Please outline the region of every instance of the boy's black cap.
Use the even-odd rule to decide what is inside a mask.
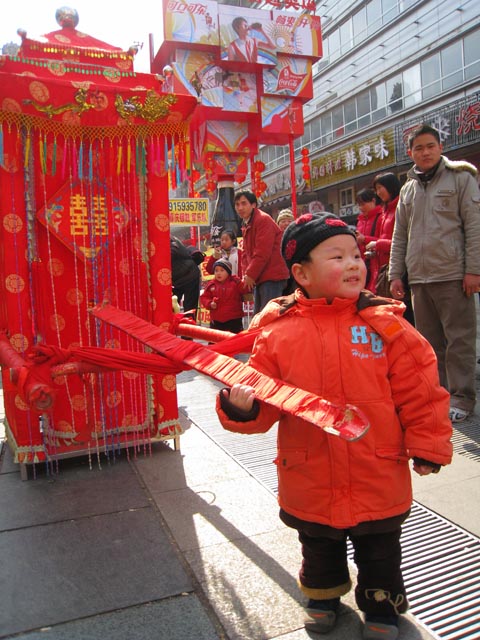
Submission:
[[[216,261],[215,262],[213,266],[214,268],[218,266],[222,267],[223,269],[227,271],[230,276],[232,273],[232,264],[225,258],[221,258]]]
[[[308,213],[299,217],[286,228],[282,240],[282,254],[289,268],[295,263],[297,263],[306,258],[310,251],[316,246],[325,240],[333,236],[342,234],[351,236],[356,239],[355,232],[348,225],[335,215],[330,213],[326,213],[316,214]]]

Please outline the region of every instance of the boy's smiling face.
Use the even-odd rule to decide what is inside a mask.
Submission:
[[[335,297],[351,299],[356,299],[365,286],[366,276],[366,267],[361,255],[356,241],[352,236],[339,234],[331,237],[317,245],[309,254],[310,260],[305,262],[292,264],[292,274],[296,281],[306,292],[309,298],[326,298],[328,303],[332,302]]]

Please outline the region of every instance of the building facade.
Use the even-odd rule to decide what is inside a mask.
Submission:
[[[476,0],[454,3],[449,0],[328,0],[317,2],[317,14],[322,15],[323,58],[314,65],[314,99],[304,106],[304,135],[295,141],[298,211],[319,207],[354,220],[356,212],[356,192],[371,185],[373,177],[381,171],[393,171],[402,181],[411,163],[406,151],[406,140],[411,129],[424,122],[436,127],[440,132],[445,154],[452,159],[465,159],[480,167],[480,6]],[[291,203],[291,191],[288,146],[268,146],[261,149],[261,160],[267,165],[263,179],[268,184],[261,207],[273,214]],[[310,185],[302,179],[301,151],[308,148],[311,165]]]

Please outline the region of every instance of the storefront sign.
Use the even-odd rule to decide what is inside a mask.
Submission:
[[[409,135],[413,129],[422,124],[427,124],[437,129],[439,132],[444,151],[464,146],[480,140],[480,91],[470,96],[454,102],[411,120],[398,124],[395,129],[395,136],[396,158],[398,163],[411,162],[407,152]]]
[[[208,198],[178,198],[169,200],[169,217],[171,225],[180,225],[190,226],[195,225],[208,226],[209,222],[209,215]]]
[[[350,179],[372,171],[380,170],[394,163],[394,134],[393,129],[386,129],[324,155],[313,159],[311,163],[311,174],[312,190],[321,189],[328,185]]]

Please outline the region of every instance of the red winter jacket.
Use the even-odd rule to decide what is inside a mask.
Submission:
[[[366,245],[370,242],[377,239],[378,235],[380,218],[383,210],[383,206],[378,205],[366,213],[360,213],[357,220],[356,231],[364,236],[365,239],[363,244],[359,245],[363,258]]]
[[[375,294],[375,284],[381,267],[389,262],[392,239],[395,221],[395,213],[399,197],[396,197],[385,206],[381,215],[377,221],[376,230],[377,235],[375,252],[370,261],[370,278],[367,284],[367,288]]]
[[[200,302],[203,307],[210,310],[211,321],[224,322],[243,317],[243,301],[242,294],[247,291],[241,280],[236,276],[229,276],[225,282],[221,283],[214,279],[209,282],[200,298]],[[216,304],[216,309],[211,309],[211,304],[214,300]]]
[[[444,465],[450,463],[452,455],[449,393],[439,385],[436,356],[428,343],[402,316],[404,305],[396,301],[377,298],[364,291],[357,300],[335,298],[330,305],[323,299],[307,299],[298,289],[292,297],[274,299],[254,318],[250,328],[261,327],[249,364],[256,370],[316,394],[338,405],[354,404],[367,416],[371,427],[360,440],[349,442],[329,434],[295,416],[262,402],[256,420],[241,422],[230,419],[217,403],[217,412],[223,426],[229,430],[246,434],[266,432],[278,420],[278,500],[282,509],[296,518],[341,529],[352,527],[362,522],[382,520],[405,513],[411,507],[412,495],[409,461],[413,456]]]
[[[289,271],[281,254],[281,246],[282,232],[274,220],[266,213],[255,207],[248,224],[242,226],[243,240],[242,267],[243,275],[247,275],[252,278],[257,285],[267,281],[287,280],[289,276]]]

